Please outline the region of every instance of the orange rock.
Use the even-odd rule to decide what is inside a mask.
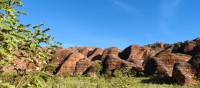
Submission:
[[[91,53],[93,52],[94,48],[92,47],[76,47],[79,52],[84,55],[87,56]]]
[[[119,56],[120,51],[121,50],[115,47],[113,47],[105,49],[101,58],[102,58],[102,60],[106,58],[107,55],[112,55],[110,54],[117,56]]]
[[[174,65],[172,78],[178,83],[182,85],[189,85],[196,84],[197,81],[196,76],[196,72],[192,67],[192,65],[186,62],[179,62]]]
[[[103,72],[112,71],[116,69],[116,68],[120,68],[122,63],[121,59],[117,56],[113,54],[109,54],[111,55],[107,55],[104,60],[103,63]]]
[[[80,74],[81,75],[90,67],[91,63],[91,61],[87,60],[81,60],[77,62],[76,65],[75,70],[75,74]]]
[[[137,45],[133,45],[131,46],[130,46],[124,50],[122,52],[120,55],[121,58],[125,60],[129,61],[135,64],[138,64],[138,66],[142,66],[141,69],[143,69],[143,68],[145,64],[144,64],[148,59],[156,54],[155,51],[148,47],[142,47]]]
[[[100,48],[96,48],[88,57],[89,60],[92,61],[96,60],[100,60],[104,51],[104,49]]]
[[[58,74],[63,75],[66,73],[71,74],[73,74],[75,70],[76,64],[77,62],[85,58],[85,56],[80,53],[76,52],[74,53],[73,53],[70,55],[69,56],[64,62],[61,66],[58,71]]]
[[[200,79],[200,54],[196,54],[198,55],[193,56],[191,60],[189,62],[193,67],[193,69],[195,69],[197,73],[196,74],[197,78]]]
[[[152,74],[156,73],[161,77],[171,77],[172,75],[173,68],[174,64],[181,61],[185,61],[186,62],[190,60],[191,58],[191,56],[182,54],[178,54],[172,53],[166,51],[162,51],[164,52],[159,52],[161,53],[157,54],[155,58],[152,58],[148,60],[145,66],[145,71],[144,69],[145,74],[150,75],[154,75]]]
[[[70,48],[66,49],[62,48],[58,48],[56,51],[56,52],[51,62],[53,64],[57,66],[55,67],[59,67],[65,60],[66,59],[70,56],[68,55],[70,55],[75,52],[78,52],[78,50],[74,48]]]

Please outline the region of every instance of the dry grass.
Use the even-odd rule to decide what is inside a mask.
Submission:
[[[50,75],[46,73],[42,72],[33,72],[35,73],[30,73],[26,75],[22,76],[17,76],[17,75],[13,73],[7,74],[1,74],[0,78],[1,80],[0,84],[0,88],[200,88],[200,85],[186,86],[182,86],[174,84],[165,84],[149,83],[145,83],[142,81],[147,80],[150,78],[144,77],[109,77],[111,78],[99,77],[94,78],[92,77],[83,77],[79,76],[73,77],[65,77],[65,78],[57,76]]]

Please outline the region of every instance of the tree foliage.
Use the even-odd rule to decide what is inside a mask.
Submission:
[[[17,10],[16,8],[18,7],[22,7],[23,5],[23,3],[19,0],[0,0],[0,66],[9,63],[15,59],[20,57],[32,61],[42,61],[44,64],[50,57],[53,52],[54,47],[56,47],[59,43],[53,41],[53,38],[45,32],[49,31],[49,28],[45,29],[42,29],[43,24],[38,24],[40,25],[33,26],[29,24],[27,25],[20,23],[19,18],[20,15],[26,14],[25,12]],[[42,48],[42,45],[45,45],[45,47],[43,46]]]

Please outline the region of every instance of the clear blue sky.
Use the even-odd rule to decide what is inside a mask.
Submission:
[[[200,0],[23,0],[24,4],[23,10],[27,12],[29,16],[24,16],[21,18],[21,22],[26,23],[30,23],[34,24],[43,23],[48,27],[52,29],[49,33],[53,35],[57,41],[62,42],[65,47],[74,46],[85,46],[108,47],[114,46],[124,48],[130,45],[134,44],[138,44],[143,45],[151,43],[158,41],[166,43],[173,43],[178,41],[189,40],[193,39],[200,36]]]

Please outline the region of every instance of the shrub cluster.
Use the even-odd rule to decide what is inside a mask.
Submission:
[[[25,25],[25,24],[20,23],[19,18],[20,15],[25,14],[27,14],[25,12],[17,10],[16,7],[20,7],[23,6],[22,2],[19,0],[0,0],[0,67],[13,61],[14,59],[19,58],[27,59],[27,60],[38,63],[39,62],[46,63],[51,56],[54,51],[55,45],[56,47],[59,43],[53,41],[53,38],[49,35],[46,32],[50,30],[49,28],[45,29],[42,29],[43,24],[38,24],[40,25],[33,26],[29,24]]]

